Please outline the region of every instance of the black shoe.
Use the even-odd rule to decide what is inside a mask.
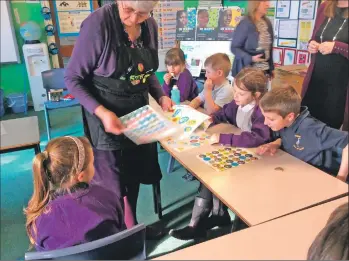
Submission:
[[[150,225],[146,227],[146,240],[157,240],[163,237],[166,233],[165,229],[160,227],[155,227],[154,225]]]
[[[227,226],[231,224],[231,220],[230,216],[228,212],[225,212],[222,216],[216,215],[212,215],[207,219],[205,223],[206,227],[206,229],[211,229],[217,226],[219,227],[223,227]]]
[[[202,238],[206,237],[206,232],[204,229],[196,227],[192,227],[188,226],[187,227],[180,229],[174,230],[173,228],[169,233],[169,235],[177,239],[184,240],[188,240]]]

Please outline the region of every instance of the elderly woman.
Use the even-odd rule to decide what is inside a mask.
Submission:
[[[234,77],[245,67],[252,66],[260,69],[264,71],[267,76],[272,76],[274,68],[272,52],[272,47],[274,39],[274,34],[272,25],[269,19],[266,17],[267,11],[270,6],[269,1],[248,1],[248,15],[242,19],[234,31],[233,38],[231,45],[231,51],[235,56],[232,71],[232,76]]]
[[[312,54],[311,61],[307,74],[303,83],[302,95],[303,97],[302,105],[307,106],[313,116],[333,128],[339,129],[344,121],[343,129],[348,130],[348,115],[344,116],[348,111],[348,93],[349,79],[348,72],[349,68],[348,57],[348,0],[328,0],[319,7],[312,37],[309,43],[308,50]]]
[[[125,222],[128,228],[137,224],[136,209],[140,184],[153,184],[159,182],[162,176],[159,166],[156,144],[136,145],[122,134],[124,127],[118,118],[148,104],[148,94],[149,92],[165,111],[171,108],[172,102],[163,92],[158,80],[154,74],[158,67],[158,44],[157,25],[154,19],[150,17],[150,13],[158,1],[118,1],[112,4],[106,5],[92,13],[83,23],[71,58],[66,70],[65,81],[68,89],[81,102],[85,133],[93,146],[95,171],[96,169],[95,182],[102,183],[105,188],[115,192],[115,196],[125,203]],[[147,229],[148,238],[159,235],[158,231]]]

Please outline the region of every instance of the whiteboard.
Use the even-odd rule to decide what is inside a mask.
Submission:
[[[1,11],[1,31],[0,29],[1,35],[0,39],[1,45],[1,49],[0,62],[3,63],[13,63],[15,62],[20,63],[20,58],[18,50],[18,47],[13,26],[12,21],[12,17],[10,9],[10,2],[8,1],[0,1],[1,3],[0,9]]]

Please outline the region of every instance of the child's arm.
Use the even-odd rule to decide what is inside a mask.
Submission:
[[[162,86],[163,89],[166,96],[170,97],[170,91],[171,89],[169,85],[170,83],[171,75],[168,73],[167,72],[164,76],[164,82]]]
[[[266,153],[268,153],[272,156],[274,155],[281,146],[282,144],[282,142],[281,138],[278,138],[278,139],[272,142],[262,145],[257,148],[257,154],[262,155]]]
[[[201,106],[202,102],[201,98],[199,96],[197,97],[193,100],[190,102],[189,106],[195,109],[199,108]]]
[[[349,169],[348,168],[348,145],[343,149],[342,154],[342,159],[339,171],[337,177],[339,179],[343,181],[344,182],[346,182],[348,174]]]
[[[222,108],[219,106],[214,102],[212,94],[213,86],[212,80],[208,79],[205,82],[204,86],[205,104],[206,110],[208,114],[209,116]]]

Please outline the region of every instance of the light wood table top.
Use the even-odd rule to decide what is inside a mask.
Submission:
[[[317,235],[326,224],[331,213],[339,206],[345,203],[348,204],[348,196],[302,211],[296,213],[267,223],[252,227],[199,244],[163,256],[156,258],[159,260],[306,260],[308,249]]]
[[[194,175],[206,186],[249,226],[253,226],[309,207],[339,197],[348,195],[348,185],[341,181],[294,157],[280,150],[273,156],[263,156],[262,159],[257,161],[221,172],[217,172],[209,166],[201,162],[197,157],[197,155],[217,149],[221,145],[206,145],[186,151],[178,152],[174,150],[164,142],[160,144],[181,164]],[[241,130],[231,125],[225,124],[221,124],[209,129],[208,132],[219,133],[224,133],[231,132],[235,134],[239,134]],[[249,149],[250,151],[255,152],[255,149]],[[283,171],[278,170],[280,167]]]
[[[1,143],[0,150],[5,150],[18,148],[33,145],[40,143],[40,138],[38,120],[39,119],[35,116],[31,117],[27,117],[15,119],[0,121],[1,127]]]

